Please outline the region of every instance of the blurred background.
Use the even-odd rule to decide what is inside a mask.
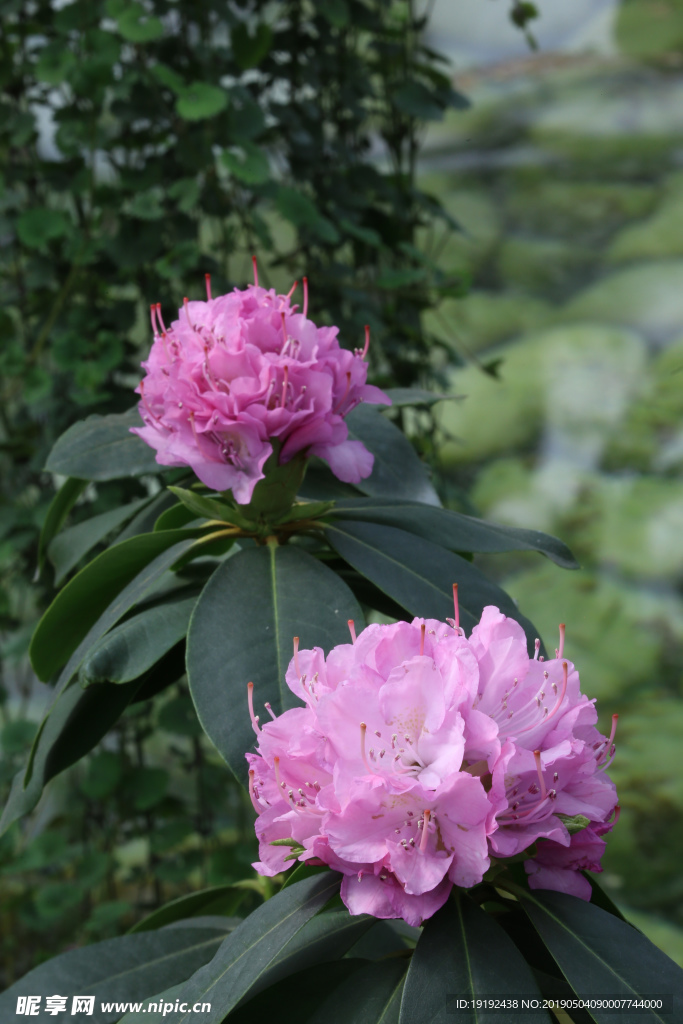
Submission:
[[[185,296],[203,297],[203,273],[212,273],[214,295],[251,279],[251,253],[258,254],[261,282],[285,291],[307,272],[314,319],[338,325],[348,348],[361,341],[363,324],[372,324],[372,373],[377,384],[430,386],[456,396],[428,413],[403,411],[402,425],[433,469],[443,503],[486,518],[554,533],[571,545],[583,568],[570,574],[534,555],[476,556],[483,569],[509,591],[552,649],[560,621],[567,623],[567,654],[579,666],[584,692],[597,698],[603,729],[614,710],[621,714],[612,774],[621,790],[622,817],[608,844],[602,883],[651,938],[683,965],[683,884],[677,844],[683,841],[683,678],[683,0],[541,0],[535,5],[496,0],[270,2],[165,0],[4,0],[1,10],[0,389],[0,790],[22,765],[50,694],[29,670],[27,640],[57,585],[79,566],[61,564],[57,548],[37,575],[38,534],[58,481],[40,472],[52,443],[67,426],[89,414],[128,409],[149,342],[148,304],[159,300],[169,321]],[[0,839],[0,981],[8,983],[33,964],[70,945],[119,934],[158,903],[194,888],[245,878],[253,857],[252,812],[200,730],[182,677],[157,702],[133,705],[92,756],[53,781],[35,813]],[[160,488],[153,478],[88,486],[71,516],[70,529],[95,515],[116,517],[119,506]]]

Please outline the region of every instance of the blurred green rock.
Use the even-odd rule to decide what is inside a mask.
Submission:
[[[679,53],[683,48],[683,3],[679,0],[623,0],[620,4],[615,29],[616,42],[622,52],[632,57],[649,58],[664,54]]]
[[[472,292],[462,299],[446,299],[434,310],[428,311],[423,318],[425,329],[450,344],[455,352],[464,357],[484,350],[518,335],[524,334],[543,326],[552,317],[552,307],[541,299],[509,292],[489,292],[481,290]]]
[[[617,263],[653,259],[667,259],[683,256],[683,184],[680,174],[676,174],[669,183],[662,202],[651,216],[640,222],[626,226],[616,235],[607,251],[606,256],[610,262]]]

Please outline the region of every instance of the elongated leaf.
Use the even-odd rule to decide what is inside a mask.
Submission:
[[[227,524],[244,522],[244,517],[222,502],[215,499],[206,497],[191,490],[169,485],[168,490],[176,497],[197,517],[220,520]]]
[[[547,1024],[551,1019],[548,1012],[525,1011],[519,1007],[508,1013],[495,1011],[488,1013],[470,1008],[459,1008],[456,1000],[492,997],[539,998],[540,994],[531,969],[504,930],[484,911],[465,895],[447,902],[426,924],[411,961],[404,987],[399,1024],[479,1024],[483,1021],[502,1024]]]
[[[313,458],[307,467],[305,477],[299,488],[298,496],[304,500],[323,501],[360,497],[361,493],[357,487],[343,482],[337,479],[326,464],[320,460]]]
[[[211,1003],[211,1010],[203,1016],[203,1024],[219,1024],[264,975],[289,941],[329,900],[339,890],[340,876],[332,872],[305,880],[282,891],[258,908],[236,929],[226,938],[211,963],[197,971],[182,989],[178,998],[190,1007],[189,1012],[173,1012],[164,1018],[166,1024],[190,1024],[192,1017],[191,1007],[197,1002]]]
[[[127,683],[141,676],[186,636],[191,615],[200,593],[199,589],[190,587],[179,590],[112,629],[90,648],[79,670],[79,683],[83,686],[104,682]]]
[[[175,505],[175,497],[167,490],[163,490],[154,497],[150,503],[138,513],[124,529],[119,536],[119,542],[141,534],[155,531],[155,524],[161,516]],[[186,521],[178,524],[175,528],[180,528],[186,525]]]
[[[411,407],[429,407],[443,400],[457,400],[460,396],[444,393],[437,393],[418,388],[399,388],[394,388],[384,389],[386,394],[391,400],[392,408]]]
[[[184,531],[166,531],[158,534],[145,534],[120,543],[106,550],[80,571],[59,593],[41,619],[32,638],[29,651],[33,667],[40,679],[47,681],[72,657],[80,650],[83,642],[89,638],[88,647],[123,615],[193,542],[195,533]],[[98,623],[105,612],[110,612],[106,627],[90,638],[89,631]]]
[[[222,885],[196,891],[171,901],[150,914],[131,928],[129,934],[155,930],[178,921],[202,915],[220,913],[232,917],[248,894],[246,890],[230,885]]]
[[[403,989],[406,978],[407,966],[405,960],[392,958],[387,960],[368,964],[341,983],[321,1004],[308,1020],[307,1024],[398,1024]],[[418,1024],[418,1018],[413,1018],[414,1024]]]
[[[248,995],[249,1000],[259,992],[298,971],[314,965],[337,960],[344,956],[375,923],[375,919],[367,915],[352,917],[345,909],[317,914],[292,937],[267,970],[249,990]]]
[[[41,572],[44,566],[48,547],[53,538],[60,530],[69,512],[87,485],[88,481],[72,478],[68,478],[55,495],[48,509],[39,539],[38,556],[38,567]]]
[[[214,928],[169,928],[163,930],[119,937],[67,952],[50,960],[31,971],[0,996],[0,1020],[14,1020],[18,996],[30,994],[44,996],[58,994],[69,997],[66,1011],[48,1018],[59,1023],[71,1020],[71,996],[77,994],[95,995],[95,1012],[87,1018],[93,1024],[106,1024],[120,1020],[122,1009],[102,1010],[102,1003],[141,1000],[188,977],[213,957],[225,938],[225,931]]]
[[[508,595],[501,589],[486,579],[480,571],[468,561],[422,538],[393,527],[370,523],[338,522],[326,526],[325,533],[330,543],[345,560],[413,615],[444,620],[453,614],[453,582],[459,584],[460,625],[469,632],[479,619],[485,605],[495,605],[505,614],[517,620],[526,631],[530,653],[537,633],[533,626],[518,610]]]
[[[182,504],[175,504],[159,515],[154,524],[154,533],[161,530],[178,529],[186,527],[190,524],[200,525],[202,520]]]
[[[233,1011],[227,1019],[232,1024],[259,1024],[263,1022],[275,1022],[279,1024],[308,1024],[311,1015],[325,999],[349,978],[367,965],[367,961],[359,958],[345,958],[334,962],[319,964],[296,973],[276,984],[271,986]],[[149,1018],[126,1018],[120,1024],[149,1024]]]
[[[331,515],[336,519],[373,522],[404,529],[452,551],[477,552],[499,552],[515,550],[533,550],[543,554],[562,567],[572,569],[579,568],[569,549],[558,539],[537,531],[518,529],[490,522],[445,509],[412,502],[373,498],[360,498],[338,500]]]
[[[35,807],[47,782],[89,752],[116,721],[135,696],[139,683],[135,682],[121,686],[95,686],[85,691],[74,684],[57,696],[41,725],[32,748],[28,764],[15,775],[8,800],[0,819],[0,834],[6,830],[10,825]]]
[[[620,1013],[618,1018],[626,1024],[648,1021],[652,1024],[679,1019],[683,1013],[683,970],[640,933],[614,915],[592,904],[563,893],[551,892],[524,893],[521,889],[518,897],[542,940],[549,950],[578,997],[614,996],[619,997],[668,996],[673,997],[673,1016],[653,1008]],[[591,1008],[591,1014],[599,1024],[613,1022],[614,1014],[609,1009]]]
[[[142,420],[136,406],[124,413],[103,416],[94,415],[71,426],[58,440],[50,453],[45,467],[48,471],[85,480],[102,481],[124,477],[159,473],[161,469],[155,458],[154,451],[136,435],[130,433],[130,427],[142,425]]]
[[[431,483],[425,466],[420,460],[413,447],[403,433],[389,420],[376,410],[361,404],[346,417],[350,438],[360,440],[374,456],[375,460],[371,476],[357,485],[361,491],[374,497],[401,498],[440,507],[439,498]]]
[[[188,635],[187,666],[191,693],[203,727],[238,778],[246,779],[245,753],[253,746],[254,736],[247,709],[246,686],[252,680],[258,709],[268,700],[276,713],[299,703],[285,683],[285,673],[293,654],[292,637],[299,636],[302,649],[319,645],[326,650],[349,639],[347,619],[362,625],[362,614],[354,596],[340,578],[300,547],[270,545],[243,550],[219,566],[203,591],[191,619]]]
[[[149,503],[151,499],[141,499],[93,517],[61,532],[53,539],[48,549],[48,556],[55,570],[55,584],[59,585],[65,577],[92,548],[117,528],[125,524],[145,506]]]

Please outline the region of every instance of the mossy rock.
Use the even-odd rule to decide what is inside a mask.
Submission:
[[[538,568],[506,579],[502,585],[539,629],[549,652],[556,646],[560,621],[566,624],[565,654],[579,669],[583,692],[599,701],[598,707],[603,728],[608,727],[612,711],[618,710],[627,693],[653,677],[659,657],[659,641],[639,615],[638,592],[629,596],[624,586],[583,570],[574,572],[560,572],[549,563]]]
[[[600,255],[595,250],[568,243],[559,239],[511,235],[504,240],[499,251],[497,264],[499,276],[507,285],[552,298],[560,298],[567,294],[577,276],[582,276]]]
[[[648,215],[656,203],[657,189],[650,185],[599,181],[554,180],[546,174],[541,180],[527,183],[523,176],[514,176],[520,178],[519,185],[511,188],[506,204],[506,214],[513,229],[541,234],[570,237],[583,243],[601,242],[625,222]]]
[[[615,424],[624,416],[628,402],[640,387],[645,359],[644,345],[636,334],[598,324],[583,324],[556,327],[530,335],[490,354],[502,360],[495,378],[472,366],[454,373],[453,390],[468,397],[463,402],[438,405],[437,422],[444,432],[460,441],[446,440],[441,450],[445,465],[476,461],[523,447],[536,440],[543,425],[548,423],[556,449],[565,449],[579,462],[593,464],[601,452],[606,428]]]
[[[562,309],[562,318],[569,321],[589,320],[622,325],[638,331],[655,344],[664,344],[683,332],[683,259],[641,264],[613,272],[580,293]]]
[[[512,337],[527,333],[546,324],[553,317],[552,308],[540,299],[514,293],[503,293],[480,291],[473,291],[462,299],[445,299],[435,311],[428,312],[424,317],[424,327],[430,333],[449,343],[457,354],[466,358],[469,354],[480,352]]]
[[[451,233],[445,246],[438,256],[438,265],[449,272],[475,271],[493,252],[498,242],[501,232],[501,221],[496,205],[483,191],[474,190],[446,190],[438,196],[446,211],[453,216],[460,226],[460,231]],[[423,232],[418,232],[418,244],[423,244],[426,240]]]
[[[683,578],[683,481],[650,477],[631,478],[603,478],[595,495],[599,512],[586,527],[587,539],[602,564],[617,569],[622,573],[643,579],[675,582]]]
[[[679,0],[622,0],[619,6],[615,29],[616,42],[622,52],[632,57],[645,58],[657,57],[663,54],[680,53],[683,49],[683,3]]]
[[[651,259],[655,260],[683,257],[683,191],[664,200],[653,215],[640,223],[630,225],[622,229],[613,240],[607,252],[607,259],[613,263],[620,263]]]

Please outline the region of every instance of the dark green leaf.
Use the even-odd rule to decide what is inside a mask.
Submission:
[[[246,69],[257,66],[267,54],[273,45],[273,33],[271,27],[262,22],[257,25],[254,34],[250,33],[245,23],[241,22],[232,29],[232,44],[235,61],[241,69]]]
[[[393,527],[370,523],[336,522],[325,527],[325,533],[329,542],[345,560],[413,615],[443,620],[453,614],[453,582],[459,585],[460,624],[468,633],[479,620],[485,605],[495,605],[505,614],[517,620],[526,630],[529,650],[533,651],[534,640],[537,634],[530,622],[522,616],[507,594],[484,577],[482,573],[468,561],[422,538]]]
[[[540,998],[540,993],[529,966],[503,929],[467,896],[460,895],[449,901],[426,923],[412,958],[405,983],[400,1015],[400,1024],[476,1024],[497,1021],[501,1024],[542,1024],[551,1020],[549,1012],[525,1011],[519,1008],[509,1012],[484,1012],[472,1009],[458,1009],[456,1003],[457,998],[520,997]]]
[[[194,491],[169,485],[168,490],[173,494],[197,517],[202,517],[206,519],[215,519],[225,522],[226,524],[237,523],[241,524],[245,522],[244,517],[222,501],[206,497]]]
[[[452,551],[465,552],[500,552],[514,550],[532,550],[540,552],[564,568],[579,568],[568,548],[560,540],[537,531],[519,529],[489,522],[449,510],[416,503],[375,498],[371,499],[342,499],[335,504],[333,515],[335,519],[367,521],[404,529]]]
[[[55,570],[55,584],[59,585],[65,577],[91,549],[116,529],[130,520],[140,509],[148,504],[151,499],[147,498],[134,501],[91,518],[59,533],[52,541],[48,549],[48,556]]]
[[[430,481],[426,468],[405,436],[392,422],[378,412],[364,405],[360,405],[350,413],[346,419],[350,438],[360,440],[375,457],[372,475],[357,485],[360,490],[373,497],[400,498],[436,506],[440,505],[439,498]]]
[[[296,934],[338,891],[341,877],[334,873],[326,873],[303,881],[280,892],[254,911],[225,940],[211,962],[197,972],[181,990],[179,998],[191,1007],[196,1002],[211,1003],[211,1009],[204,1017],[203,1024],[219,1024],[253,987],[257,985],[287,944]],[[175,1011],[164,1018],[166,1024],[191,1024],[192,1012]]]
[[[258,709],[268,700],[276,713],[299,703],[285,683],[285,673],[293,654],[292,638],[299,635],[302,649],[319,645],[327,651],[337,643],[348,642],[347,619],[362,625],[362,614],[354,596],[337,576],[300,547],[270,545],[241,551],[218,567],[203,591],[192,616],[188,637],[187,666],[191,692],[203,727],[236,775],[244,780],[246,776],[245,753],[255,741],[247,709],[246,684],[252,680]]]
[[[394,290],[404,288],[416,283],[423,281],[427,275],[427,271],[425,267],[408,267],[404,268],[388,268],[382,271],[376,279],[376,287],[386,290]]]
[[[136,407],[124,413],[104,416],[94,415],[73,425],[58,440],[50,453],[45,467],[48,471],[87,480],[105,481],[124,477],[158,473],[160,468],[155,459],[154,451],[136,435],[130,433],[130,427],[143,425]]]
[[[191,975],[214,956],[225,936],[225,931],[215,928],[172,928],[111,939],[82,948],[71,950],[46,962],[33,970],[0,995],[0,1016],[7,1021],[14,1018],[18,996],[28,994],[47,996],[56,992],[69,997],[69,1010],[73,994],[95,995],[95,1012],[87,1019],[94,1024],[108,1024],[121,1018],[121,1010],[102,1011],[101,1001],[141,1000]],[[68,1011],[60,1019],[69,1020]]]
[[[33,635],[29,651],[33,667],[40,679],[47,682],[71,658],[68,667],[73,673],[90,646],[123,616],[194,542],[194,534],[187,531],[166,531],[131,538],[107,549],[76,575],[59,593],[41,619]]]
[[[404,959],[391,958],[386,960],[368,964],[337,986],[319,1006],[309,1019],[307,1024],[398,1024],[401,1002],[407,967]],[[422,1024],[422,1017],[413,1017],[411,1024]]]
[[[349,23],[350,15],[349,8],[346,0],[325,0],[325,3],[320,6],[320,13],[331,25],[337,28],[343,28]]]
[[[191,523],[199,523],[199,519],[196,514],[181,503],[173,506],[167,509],[159,516],[154,524],[154,532],[161,530],[173,530],[183,528],[187,526]]]
[[[438,102],[438,95],[422,83],[413,79],[402,83],[392,92],[392,99],[395,105],[404,113],[421,120],[439,120],[443,118],[443,105]]]
[[[612,914],[592,904],[563,893],[545,891],[529,893],[519,890],[518,898],[541,938],[577,995],[587,997],[610,995],[617,997],[634,997],[652,995],[672,995],[674,1018],[683,1012],[683,970],[640,933]],[[625,1011],[618,1016],[627,1024],[638,1021],[665,1023],[673,1018],[657,1009],[640,1009],[636,1012]],[[591,1014],[599,1024],[613,1024],[614,1011],[591,1008]]]
[[[89,686],[95,683],[128,683],[149,670],[186,635],[190,615],[196,605],[200,592],[197,588],[183,588],[145,609],[108,633],[92,646],[83,660],[78,676],[81,686]]]
[[[117,27],[122,37],[128,41],[136,44],[148,42],[161,38],[164,33],[163,24],[159,18],[149,16],[141,3],[132,2],[127,4],[117,18]]]
[[[262,184],[270,178],[270,165],[267,155],[263,149],[252,142],[244,141],[236,150],[224,151],[220,158],[222,163],[234,177],[248,185],[255,185]]]
[[[222,914],[229,918],[233,916],[247,895],[247,891],[231,885],[223,885],[197,891],[178,898],[164,905],[140,921],[129,930],[129,934],[155,930],[183,919],[195,917],[199,915],[213,915]]]
[[[124,686],[95,686],[85,691],[73,684],[57,696],[41,725],[32,749],[28,764],[15,775],[9,797],[0,820],[0,833],[4,832],[14,821],[26,814],[36,805],[47,782],[89,752],[118,719],[134,696],[139,684],[135,682]]]
[[[367,915],[352,916],[344,909],[317,914],[299,931],[295,934],[272,962],[269,968],[250,989],[248,995],[249,999],[267,987],[298,971],[316,964],[337,960],[344,956],[375,923],[375,919]]]
[[[280,214],[298,228],[307,228],[324,241],[334,243],[339,240],[339,236],[333,224],[319,212],[313,201],[301,192],[288,186],[279,186],[276,198],[276,206]]]
[[[69,229],[70,223],[66,214],[61,211],[37,207],[23,212],[17,222],[17,232],[21,241],[29,248],[44,249],[47,243],[66,234]]]
[[[280,1024],[307,1024],[311,1015],[317,1008],[339,985],[367,965],[366,960],[345,958],[335,962],[319,964],[301,971],[268,988],[233,1011],[228,1018],[229,1024],[254,1024],[258,1022],[276,1022]],[[122,1024],[148,1024],[148,1019],[139,1018],[123,1019]]]
[[[48,509],[39,539],[38,560],[38,566],[41,571],[45,563],[47,549],[55,535],[59,532],[71,509],[87,485],[87,481],[69,477],[55,495]]]

